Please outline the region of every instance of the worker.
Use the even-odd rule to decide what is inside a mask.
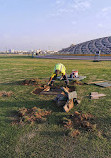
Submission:
[[[101,60],[100,59],[100,57],[101,51],[99,50],[100,51],[96,51],[95,54],[94,60],[97,61]]]
[[[68,87],[69,83],[66,73],[66,69],[64,65],[60,63],[59,63],[55,65],[53,74],[52,75],[49,80],[48,85],[51,85],[49,86],[53,85],[54,79],[55,81],[57,77],[59,74],[63,74],[62,75],[60,79],[60,80],[64,79],[65,82]]]

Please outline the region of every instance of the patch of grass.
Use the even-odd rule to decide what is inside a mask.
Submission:
[[[87,77],[83,82],[89,82],[97,80],[106,80],[111,81],[111,61],[105,61],[99,62],[75,60],[65,60],[43,59],[35,59],[30,57],[14,56],[0,56],[0,91],[4,91],[8,92],[11,91],[13,95],[6,97],[0,97],[0,157],[5,158],[13,158],[11,157],[19,158],[21,157],[26,158],[30,157],[39,158],[71,157],[76,158],[90,158],[94,157],[101,158],[107,158],[111,157],[111,128],[110,124],[111,120],[111,88],[104,88],[94,85],[76,85],[76,89],[78,97],[81,101],[79,105],[74,107],[68,114],[64,112],[56,106],[52,100],[54,96],[35,95],[31,93],[36,86],[30,85],[25,86],[18,83],[26,79],[38,78],[43,80],[44,84],[46,83],[45,78],[49,78],[53,71],[54,65],[57,63],[63,63],[66,67],[67,74],[70,74],[73,69],[78,70],[79,75],[84,75]],[[61,122],[62,118],[66,116],[74,113],[74,111],[79,111],[85,113],[91,113],[95,118],[95,122],[97,125],[97,130],[99,130],[99,133],[93,132],[88,132],[83,130],[80,135],[75,138],[69,137],[71,136],[66,136],[66,132],[60,122]],[[28,124],[23,126],[17,125],[12,126],[11,123],[13,120],[14,113],[21,108],[31,108],[35,106],[42,109],[43,109],[52,111],[51,115],[48,116],[47,121],[41,124],[36,124],[32,126]],[[89,97],[90,92],[95,92],[93,91],[106,94],[106,97],[103,97],[98,100],[90,100]],[[55,85],[59,85],[59,81],[55,81]]]

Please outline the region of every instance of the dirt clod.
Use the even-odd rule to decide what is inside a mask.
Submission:
[[[79,135],[80,135],[80,131],[78,130],[71,130],[68,135],[74,138]]]
[[[40,79],[28,79],[30,80],[27,79],[25,80],[24,80],[20,83],[23,85],[38,85],[42,82],[41,81]]]
[[[40,91],[41,93],[44,89],[41,87],[37,88],[31,93],[36,94],[40,94]]]
[[[0,91],[0,97],[9,97],[14,93],[11,91],[7,92],[5,91]]]
[[[42,91],[50,91],[50,86],[45,86],[44,90]]]

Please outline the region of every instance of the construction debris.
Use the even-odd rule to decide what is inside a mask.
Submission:
[[[54,98],[54,102],[55,101],[57,106],[59,107],[63,107],[65,104],[67,100],[67,98],[64,93],[60,93],[62,94],[57,94],[56,98]]]
[[[12,124],[22,124],[27,123],[34,124],[36,121],[36,123],[40,123],[46,121],[46,117],[51,114],[51,111],[46,111],[46,110],[35,107],[28,109],[27,108],[23,108],[19,109],[16,115],[16,119],[14,120]]]
[[[71,81],[77,81],[75,80],[80,81],[86,78],[86,76],[77,76],[79,77],[72,78],[68,77],[68,80]]]
[[[77,104],[77,95],[76,91],[69,92],[70,89],[68,88],[62,87],[61,90],[62,90],[61,94],[58,94],[56,98],[53,100],[55,101],[57,106],[60,107],[60,106],[63,107],[63,108],[65,112],[68,112],[73,108],[75,100]]]
[[[111,87],[111,83],[106,81],[100,80],[102,81],[96,81],[85,83],[84,84],[90,85],[91,84],[95,85],[106,88],[107,87]]]
[[[43,91],[46,92],[50,91],[50,86],[45,86]]]
[[[70,75],[67,75],[69,81],[80,81],[86,78],[86,76],[80,76],[72,78],[71,79]],[[59,81],[61,77],[62,76],[60,76],[56,78],[58,79]]]
[[[111,83],[105,82],[101,82],[99,83],[95,83],[95,85],[102,87],[106,87],[104,88],[108,87],[111,87]]]
[[[69,90],[64,87],[61,88],[64,93],[65,93],[68,98],[68,100],[75,98],[77,98],[77,95],[76,91],[69,92]]]
[[[92,99],[99,99],[99,97],[107,96],[104,94],[100,94],[97,92],[91,92],[90,97]]]
[[[63,107],[63,108],[65,112],[69,112],[73,107],[74,106],[73,99],[69,99],[71,100],[68,100],[64,106]]]
[[[70,92],[69,93],[69,89],[68,91],[64,86],[63,88],[61,88],[65,94],[67,98],[67,101],[63,108],[65,111],[66,112],[68,112],[73,108],[74,104],[74,99],[77,99],[77,95],[76,91]]]
[[[103,80],[98,80],[100,81],[92,81],[84,84],[89,84],[87,85],[94,84],[104,82]]]

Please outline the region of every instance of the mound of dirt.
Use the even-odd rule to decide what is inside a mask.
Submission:
[[[39,79],[28,79],[30,80],[27,79],[25,80],[24,80],[20,83],[23,85],[40,85],[42,81]]]
[[[65,128],[65,129],[69,130],[69,135],[73,137],[75,137],[80,134],[80,129],[88,131],[94,131],[96,128],[96,124],[92,124],[91,121],[95,118],[90,114],[83,114],[76,111],[75,110],[74,114],[63,118],[63,125]]]
[[[38,87],[40,88],[37,88],[33,91],[31,92],[34,94],[40,94],[44,89],[42,87]]]
[[[5,91],[0,91],[0,97],[9,97],[14,93],[11,91],[7,92]]]
[[[47,118],[46,117],[51,114],[51,111],[46,111],[46,110],[35,107],[34,107],[30,109],[24,108],[19,109],[16,115],[16,119],[14,120],[12,124],[18,124],[31,123],[29,124],[40,123],[46,121]]]
[[[71,86],[79,85],[83,85],[85,84],[81,81],[76,80],[71,82],[70,83]]]

